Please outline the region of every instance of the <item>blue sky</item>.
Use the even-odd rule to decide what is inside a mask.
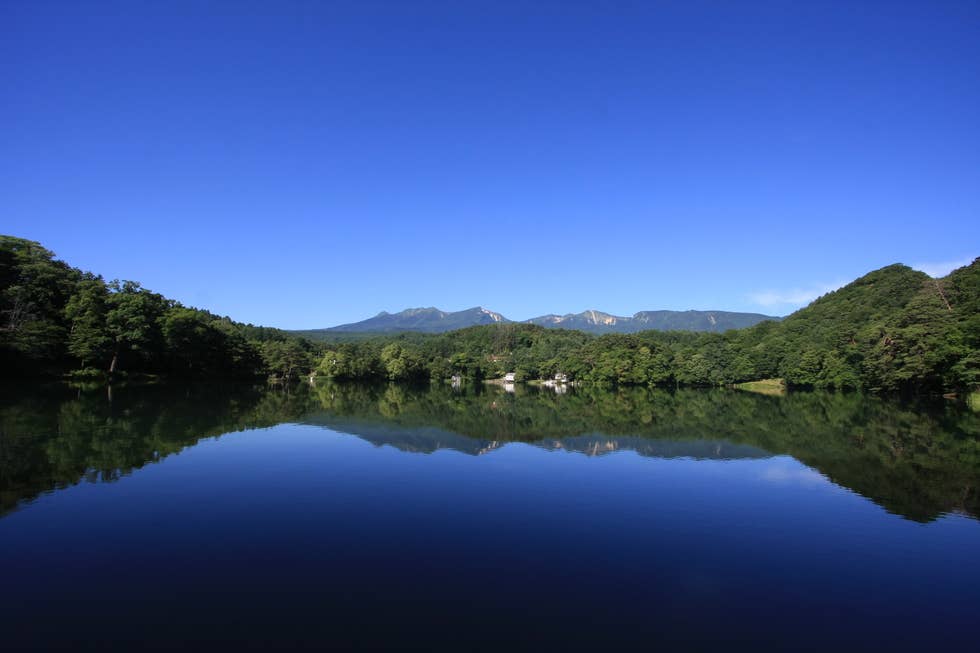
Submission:
[[[619,314],[656,309],[715,309],[787,314],[816,295],[893,261],[938,271],[973,259],[980,251],[980,7],[976,2],[335,2],[14,2],[0,3],[0,122],[0,232],[40,241],[73,265],[114,278],[134,279],[167,296],[245,321],[289,328],[329,326],[415,305],[457,310],[481,304],[514,319],[593,308]]]

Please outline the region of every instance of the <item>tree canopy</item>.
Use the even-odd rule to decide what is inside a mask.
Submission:
[[[8,375],[47,375],[75,371],[112,375],[136,373],[191,378],[246,378],[270,374],[290,378],[308,372],[323,353],[314,344],[280,330],[242,324],[206,311],[188,307],[146,289],[135,281],[105,281],[102,277],[75,269],[54,258],[54,254],[36,242],[0,235],[0,361]]]
[[[323,376],[340,380],[403,380],[429,378],[439,380],[455,375],[474,379],[497,378],[511,371],[517,380],[550,378],[559,372],[580,383],[613,386],[649,386],[668,385],[713,386],[770,378],[783,378],[790,387],[932,392],[977,388],[980,377],[980,259],[938,280],[900,264],[874,271],[779,322],[764,322],[749,328],[719,333],[664,332],[660,331],[592,336],[578,331],[547,329],[535,325],[514,323],[478,326],[437,335],[408,333],[329,345],[317,369]]]
[[[772,378],[783,378],[789,386],[883,391],[940,392],[976,389],[980,383],[980,259],[938,280],[900,264],[882,268],[822,297],[783,320],[720,333],[650,331],[597,336],[574,330],[550,329],[526,323],[487,324],[439,334],[406,333],[316,344],[282,330],[247,325],[178,303],[130,281],[109,281],[66,265],[36,242],[0,235],[0,360],[9,374],[55,374],[73,370],[94,370],[104,374],[137,373],[199,378],[274,376],[289,380],[312,372],[334,380],[440,381],[455,376],[481,380],[513,373],[517,381],[551,378],[559,373],[578,383],[611,386],[709,386]]]

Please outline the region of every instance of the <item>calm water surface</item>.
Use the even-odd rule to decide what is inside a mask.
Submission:
[[[980,418],[957,405],[912,404],[853,395],[811,393],[772,397],[727,391],[576,393],[465,391],[324,386],[281,391],[218,388],[116,389],[110,401],[105,391],[6,392],[0,406],[0,559],[3,563],[0,635],[4,648],[239,649],[301,648],[688,650],[969,650],[980,612]]]

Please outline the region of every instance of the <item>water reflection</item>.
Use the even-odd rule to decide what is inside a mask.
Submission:
[[[423,454],[446,448],[472,455],[488,454],[509,442],[526,442],[542,448],[599,456],[625,450],[660,458],[730,459],[790,455],[814,470],[810,478],[783,478],[773,467],[772,482],[807,482],[822,475],[909,519],[926,522],[950,511],[976,517],[980,512],[977,480],[980,476],[980,421],[977,414],[951,404],[912,404],[854,394],[801,393],[777,397],[718,390],[653,391],[642,389],[608,392],[573,389],[560,394],[551,389],[450,386],[431,388],[318,384],[285,389],[208,387],[115,389],[110,399],[104,390],[85,392],[56,389],[24,395],[7,392],[0,408],[0,509],[4,514],[38,494],[84,481],[111,481],[209,437],[287,422],[300,422],[354,435],[375,444]]]

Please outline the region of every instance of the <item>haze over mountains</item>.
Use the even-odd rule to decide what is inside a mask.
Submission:
[[[630,317],[618,316],[594,310],[588,310],[580,313],[561,315],[549,314],[522,321],[550,328],[574,329],[596,334],[615,333],[633,333],[646,330],[670,330],[719,332],[752,326],[766,320],[778,320],[782,318],[763,314],[720,311],[641,311]],[[445,312],[433,307],[407,309],[397,313],[382,312],[371,318],[362,321],[309,332],[356,333],[393,333],[407,331],[430,333],[439,333],[477,325],[514,322],[499,313],[480,307],[453,312]]]

